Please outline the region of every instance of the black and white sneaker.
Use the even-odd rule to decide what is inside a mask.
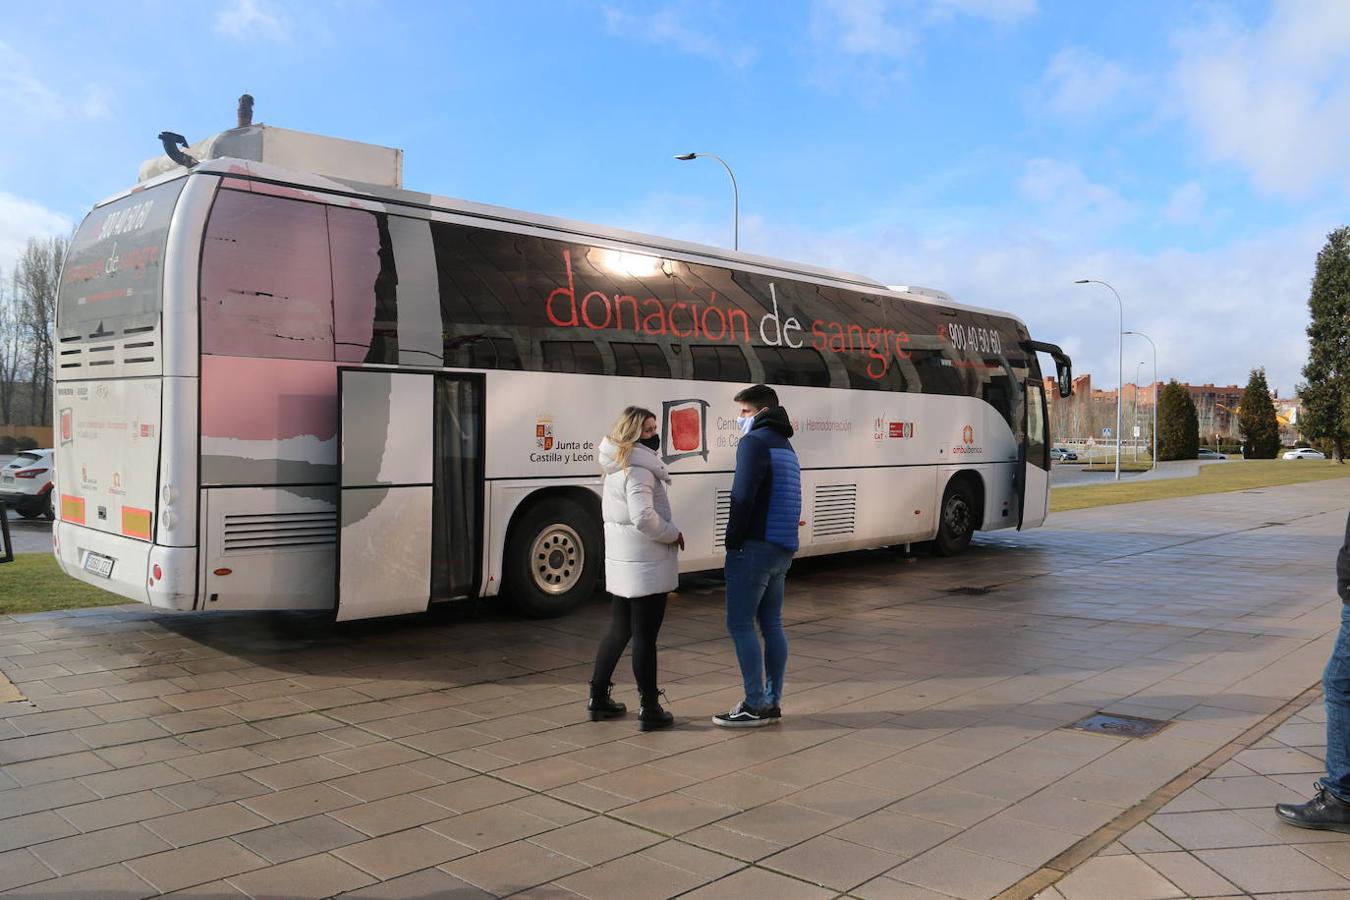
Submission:
[[[722,727],[758,727],[773,724],[775,720],[771,718],[767,709],[756,709],[741,701],[727,713],[719,714],[712,717],[713,724]]]

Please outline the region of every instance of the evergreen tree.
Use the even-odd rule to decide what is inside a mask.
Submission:
[[[1244,456],[1249,459],[1275,459],[1280,448],[1279,427],[1263,367],[1252,370],[1241,401],[1239,425],[1244,444]]]
[[[1299,390],[1303,405],[1299,428],[1309,440],[1325,439],[1331,443],[1334,460],[1344,463],[1344,444],[1350,435],[1350,228],[1342,227],[1330,233],[1325,245],[1318,255],[1309,298],[1310,322],[1307,331],[1309,338],[1309,359],[1302,372],[1307,381]]]
[[[1158,411],[1158,455],[1160,461],[1190,459],[1196,459],[1199,447],[1198,418],[1195,406],[1188,392],[1174,378],[1160,391]]]

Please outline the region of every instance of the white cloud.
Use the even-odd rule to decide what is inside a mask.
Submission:
[[[1178,60],[1175,71],[1176,98],[1183,116],[1199,137],[1210,159],[1233,163],[1246,170],[1261,191],[1303,197],[1329,182],[1350,187],[1350,102],[1350,4],[1340,0],[1284,0],[1275,4],[1268,21],[1252,29],[1221,20],[1177,36]]]
[[[1039,228],[1052,233],[1081,236],[1120,224],[1133,214],[1134,208],[1111,187],[1091,181],[1075,163],[1042,158],[1027,161],[1017,186],[1022,196],[1037,207]]]
[[[1061,50],[1053,57],[1041,77],[1037,92],[1044,108],[1054,115],[1070,118],[1085,117],[1107,111],[1140,87],[1141,80],[1120,64],[1103,58],[1085,49],[1070,47]]]
[[[1166,220],[1180,224],[1187,224],[1201,221],[1205,214],[1207,197],[1203,187],[1195,182],[1189,182],[1174,190],[1163,210]]]
[[[215,25],[217,33],[239,41],[248,41],[261,38],[280,43],[288,42],[292,33],[292,22],[285,12],[275,7],[267,0],[228,0],[217,15]]]
[[[750,44],[723,41],[686,23],[674,6],[648,14],[633,13],[611,7],[605,10],[606,26],[611,34],[648,43],[668,45],[685,54],[702,57],[731,68],[744,68],[753,64],[758,56],[758,50]]]
[[[110,97],[106,89],[97,85],[83,85],[67,92],[52,86],[49,80],[39,77],[31,61],[11,45],[0,40],[0,119],[12,120],[16,117],[86,120],[102,119],[110,115]]]
[[[943,17],[962,16],[984,20],[999,24],[1010,24],[1035,15],[1038,11],[1038,0],[928,0],[929,13],[930,17]]]
[[[73,223],[63,215],[48,209],[35,202],[0,191],[0,275],[7,280],[28,238],[33,237],[66,236],[72,231]]]

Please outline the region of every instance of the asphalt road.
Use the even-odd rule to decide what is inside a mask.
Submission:
[[[51,521],[42,517],[30,520],[21,518],[11,509],[7,514],[11,542],[15,553],[36,552],[51,552]]]

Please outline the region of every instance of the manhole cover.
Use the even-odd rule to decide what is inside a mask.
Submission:
[[[1138,717],[1098,713],[1067,726],[1071,729],[1120,737],[1137,738],[1150,736],[1159,732],[1172,723],[1167,721]]]
[[[944,590],[945,593],[956,595],[971,596],[982,596],[990,593],[992,589],[984,587],[963,586]]]

